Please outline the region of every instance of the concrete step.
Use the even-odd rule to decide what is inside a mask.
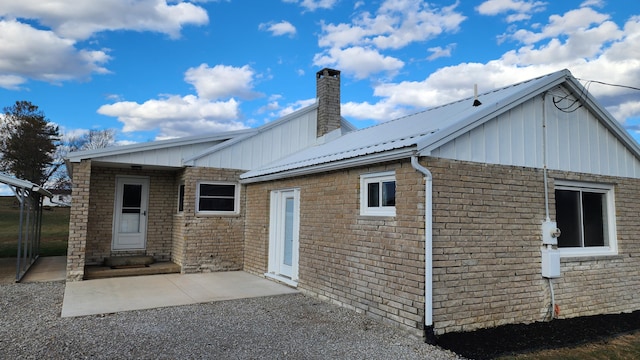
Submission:
[[[130,267],[126,266],[119,268],[113,268],[105,266],[85,266],[85,272],[84,279],[88,280],[91,279],[96,279],[131,276],[152,275],[160,274],[179,273],[181,272],[181,267],[175,263],[169,262],[159,262],[143,266],[135,265]]]
[[[114,268],[123,267],[132,267],[139,266],[141,267],[150,265],[154,263],[154,258],[151,256],[114,256],[105,258],[104,263],[105,266]]]

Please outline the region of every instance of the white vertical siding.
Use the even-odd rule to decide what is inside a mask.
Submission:
[[[212,154],[200,158],[195,161],[195,166],[213,167],[217,168],[252,169],[269,163],[307,147],[316,142],[316,111],[310,111],[290,120],[261,132],[250,138],[231,145]]]
[[[537,167],[542,165],[541,147],[542,141],[542,125],[541,110],[536,110],[536,106],[542,107],[541,102],[534,99],[511,110],[479,126],[432,151],[433,156],[462,160],[488,163]]]
[[[568,171],[627,177],[640,177],[640,162],[615,135],[604,126],[595,115],[585,107],[570,106],[575,100],[571,98],[564,99],[555,106],[552,99],[560,100],[557,90],[548,94],[544,103],[546,107],[547,137],[546,147],[548,168]],[[442,145],[431,152],[432,156],[461,160],[497,164],[542,168],[544,164],[542,114],[543,104],[542,97],[538,96],[498,116]]]

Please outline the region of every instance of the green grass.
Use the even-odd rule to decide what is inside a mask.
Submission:
[[[69,208],[57,208],[59,207],[43,210],[40,256],[61,256],[66,255],[67,249],[69,218]],[[17,253],[17,246],[20,208],[14,195],[9,197],[0,197],[0,257],[15,257]]]

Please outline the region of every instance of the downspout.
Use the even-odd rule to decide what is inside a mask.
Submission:
[[[425,207],[424,211],[425,219],[425,294],[424,299],[425,303],[424,316],[424,336],[425,342],[433,344],[435,341],[433,330],[432,285],[433,253],[432,246],[432,210],[433,206],[432,201],[432,175],[430,171],[419,163],[418,155],[415,154],[411,156],[411,164],[414,169],[425,175]]]

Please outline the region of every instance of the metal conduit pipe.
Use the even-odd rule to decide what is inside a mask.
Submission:
[[[547,222],[551,221],[550,217],[548,183],[548,162],[547,139],[547,127],[546,100],[547,90],[542,95],[542,125],[543,129],[542,138],[543,166],[543,177],[545,201],[545,221]],[[555,297],[552,279],[548,277],[548,284],[550,292],[550,299],[551,303],[550,308],[550,317],[552,320],[556,318],[556,308]],[[544,248],[551,249],[552,245],[543,245]]]
[[[424,295],[425,307],[424,323],[425,331],[425,341],[428,342],[433,339],[432,291],[432,271],[433,267],[432,230],[432,211],[433,207],[432,202],[432,175],[430,171],[419,163],[419,157],[415,154],[411,156],[411,164],[413,168],[421,173],[425,175],[425,207],[424,211],[425,221],[425,297]]]

